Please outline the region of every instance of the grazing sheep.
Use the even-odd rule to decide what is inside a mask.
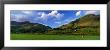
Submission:
[[[76,32],[78,30],[73,30]]]

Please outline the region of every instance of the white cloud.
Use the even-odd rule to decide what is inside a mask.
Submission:
[[[29,17],[25,15],[21,14],[12,14],[11,16],[11,20],[14,21],[20,22],[27,21],[28,21]]]
[[[55,10],[50,13],[48,15],[52,16],[56,16],[58,12],[58,11]]]
[[[48,19],[48,15],[44,12],[42,14],[41,12],[41,17],[43,20],[47,20]]]
[[[81,12],[82,11],[78,11],[76,14],[76,16],[80,16]]]
[[[16,21],[15,18],[16,20],[15,14],[11,14],[11,21]]]
[[[55,11],[53,11],[47,15],[57,18],[58,19],[59,19],[65,15],[57,12],[59,11],[53,10]]]
[[[21,10],[19,11],[11,11],[11,21],[23,22],[24,21],[32,21],[30,19],[34,17],[35,16],[32,16],[36,14],[32,11],[28,10]]]
[[[41,14],[45,12],[43,12],[39,12],[36,14],[41,15],[43,15]]]
[[[96,10],[88,10],[90,11],[86,11],[85,14],[85,15],[89,14],[93,14],[97,15],[100,14],[100,11]]]
[[[56,22],[54,23],[61,24],[61,22],[60,22]]]
[[[12,12],[11,15],[11,20],[14,21],[20,22],[27,21],[31,21],[35,20],[38,21],[36,20],[46,21],[50,18],[52,18],[52,20],[55,19],[61,19],[59,18],[63,17],[64,14],[58,13],[58,11],[53,11],[49,13],[43,12],[38,12],[34,13],[34,11],[24,10],[22,11],[18,11],[20,12],[16,11]]]
[[[55,17],[58,19],[59,19],[65,15],[63,14],[58,13]]]
[[[36,13],[41,16],[39,17],[44,20],[46,20],[50,17],[54,17],[55,19],[59,19],[65,15],[57,12],[59,11],[54,10],[56,11],[51,11],[51,12],[46,14],[45,12],[40,12]]]
[[[33,14],[33,12],[29,10],[26,10],[22,11],[22,13],[30,15],[31,14]]]
[[[29,10],[25,10],[21,12],[28,15],[32,15],[33,13],[34,12]]]

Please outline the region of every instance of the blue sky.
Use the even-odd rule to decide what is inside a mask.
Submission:
[[[75,20],[76,19],[88,14],[92,14],[99,15],[100,13],[100,11],[98,10],[12,10],[10,11],[11,21],[21,22],[28,21],[32,23],[38,23],[49,26],[53,28],[56,28],[61,26],[65,24],[69,24],[68,23]]]

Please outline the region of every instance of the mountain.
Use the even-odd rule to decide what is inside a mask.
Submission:
[[[51,35],[56,34],[54,35],[59,34],[70,34],[74,35],[72,34],[77,35],[81,34],[82,36],[82,34],[91,35],[100,35],[100,15],[89,14],[84,16],[83,16],[78,19],[75,20],[70,22],[71,23],[65,24],[67,25],[63,25],[60,27],[56,28],[52,28],[48,26],[42,25],[44,24],[34,23],[30,23],[29,21],[21,22],[11,21],[11,32],[14,33],[33,33],[48,34],[53,34]]]
[[[27,24],[31,23],[29,21],[21,22],[11,21],[11,26],[19,26],[27,23]]]
[[[86,15],[80,18],[75,20],[76,21],[73,21],[68,24],[62,26],[58,28],[56,28],[53,30],[49,32],[55,33],[58,34],[56,33],[61,34],[75,34],[75,35],[79,34],[77,35],[81,34],[82,36],[82,34],[91,35],[99,35],[100,33],[100,16],[99,15],[90,14]]]
[[[89,14],[87,15],[86,15],[80,18],[75,20],[76,21],[73,21],[68,24],[61,26],[60,28],[64,29],[65,28],[70,28],[79,27],[77,26],[82,27],[87,27],[91,26],[95,27],[96,26],[100,26],[100,16],[99,15]]]
[[[24,33],[28,32],[26,33],[32,32],[30,33],[37,32],[41,32],[52,28],[48,26],[47,26],[37,23],[30,23],[29,21],[21,22],[11,21],[11,31],[15,33],[19,33],[19,32]]]

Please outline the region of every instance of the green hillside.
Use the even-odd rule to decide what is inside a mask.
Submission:
[[[80,18],[75,20],[76,21],[73,21],[68,24],[62,26],[59,28],[64,30],[63,31],[67,32],[71,32],[72,30],[72,34],[98,34],[99,36],[100,32],[100,16],[99,15],[89,14],[90,15],[86,15]]]
[[[11,21],[11,32],[16,33],[42,33],[47,30],[50,29],[51,29],[51,27],[40,24],[36,23],[31,23],[27,21],[23,22],[19,22]]]
[[[31,23],[27,21],[25,22],[21,22],[11,21],[11,38],[9,39],[14,40],[99,40],[100,38],[100,16],[98,15],[97,15],[90,14],[86,15],[80,18],[75,20],[76,21],[71,21],[71,22],[65,25],[63,25],[60,27],[56,28],[52,28],[48,26],[42,25],[44,24],[35,23]]]
[[[68,34],[73,35],[83,35],[81,34],[86,35],[99,35],[100,33],[100,16],[99,15],[89,14],[87,15],[86,15],[80,18],[75,20],[75,21],[70,22],[69,24],[63,25],[61,27],[55,28],[52,29],[51,27],[43,25],[44,24],[35,23],[31,23],[27,21],[25,22],[19,22],[11,21],[11,32],[14,33],[31,33],[29,34],[33,33],[32,34],[34,33],[39,34],[37,33],[46,34],[53,34],[51,35],[56,34],[66,34],[70,35]]]
[[[86,15],[80,18],[75,20],[76,21],[73,21],[68,24],[64,25],[59,28],[63,28],[61,29],[65,28],[73,28],[77,26],[77,27],[80,26],[80,27],[83,26],[81,27],[92,26],[100,26],[100,17],[98,15],[88,14],[90,15]]]

